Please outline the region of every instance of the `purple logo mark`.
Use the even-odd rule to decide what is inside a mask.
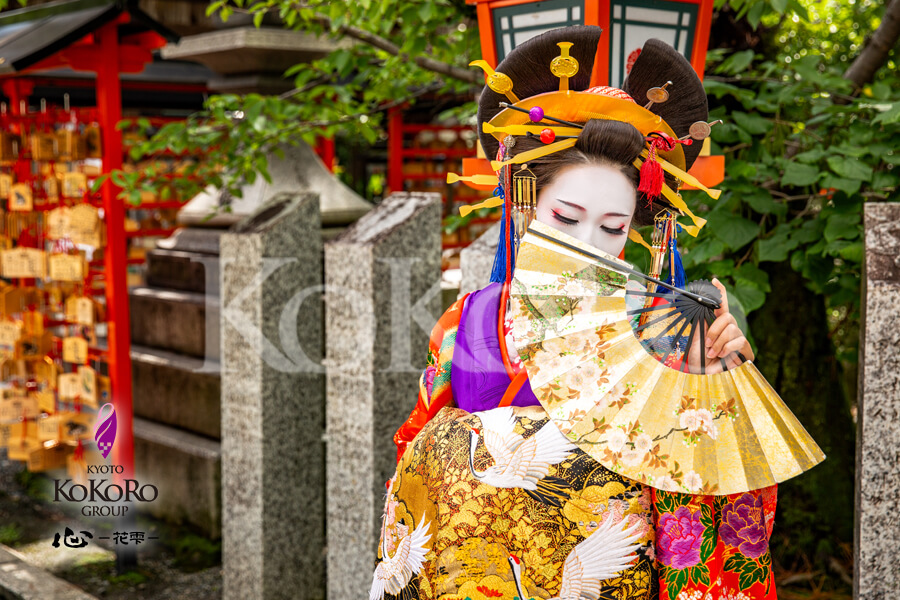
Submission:
[[[106,403],[99,409],[94,432],[94,437],[98,448],[104,458],[107,458],[112,449],[113,444],[116,436],[117,423],[115,411],[112,403]],[[104,409],[108,407],[110,409],[109,414],[103,418]]]

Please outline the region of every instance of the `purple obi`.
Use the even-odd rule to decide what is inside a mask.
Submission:
[[[470,413],[492,409],[498,406],[511,381],[503,362],[500,345],[506,341],[499,339],[498,326],[502,283],[491,283],[486,287],[470,294],[465,301],[458,328],[451,366],[451,387],[454,400],[458,407]],[[512,402],[513,406],[538,406],[539,402],[531,389],[530,383],[526,382],[520,389]]]

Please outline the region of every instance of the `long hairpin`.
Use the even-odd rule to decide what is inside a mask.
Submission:
[[[508,108],[523,113],[528,114],[532,121],[533,122],[538,123],[543,120],[552,121],[564,125],[581,129],[583,129],[583,124],[576,123],[559,119],[545,115],[543,109],[540,107],[534,107],[530,109],[521,108],[505,102],[502,102],[498,104],[504,108]]]

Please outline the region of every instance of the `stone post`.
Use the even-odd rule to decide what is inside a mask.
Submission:
[[[864,208],[865,250],[865,267],[863,275],[862,322],[861,328],[856,480],[856,507],[854,597],[863,600],[885,600],[895,598],[900,587],[900,570],[897,566],[897,553],[900,536],[900,520],[897,516],[897,499],[900,494],[900,365],[900,234],[900,203],[865,203]]]
[[[222,417],[223,578],[224,600],[324,599],[324,376],[322,372],[322,245],[318,195],[313,193],[280,193],[221,237]]]
[[[460,296],[480,289],[488,285],[490,281],[490,277],[499,240],[500,226],[499,221],[488,229],[472,243],[460,252],[460,267],[461,271]]]
[[[436,194],[395,193],[325,246],[326,316],[326,421],[328,600],[356,600],[369,597],[385,495],[385,483],[393,476],[396,465],[396,449],[391,438],[416,404],[419,377],[426,364],[428,338],[440,309],[440,197]]]

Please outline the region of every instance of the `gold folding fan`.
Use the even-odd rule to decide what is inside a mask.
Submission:
[[[703,356],[705,331],[717,306],[716,288],[693,281],[685,291],[638,273],[632,266],[538,221],[532,221],[519,247],[511,290],[514,341],[536,397],[567,438],[609,469],[662,490],[722,495],[762,488],[798,475],[824,460],[824,454],[751,361],[716,373],[706,373],[707,364],[689,367],[685,355],[697,343]],[[659,291],[653,292],[629,282],[629,278],[653,282]]]

